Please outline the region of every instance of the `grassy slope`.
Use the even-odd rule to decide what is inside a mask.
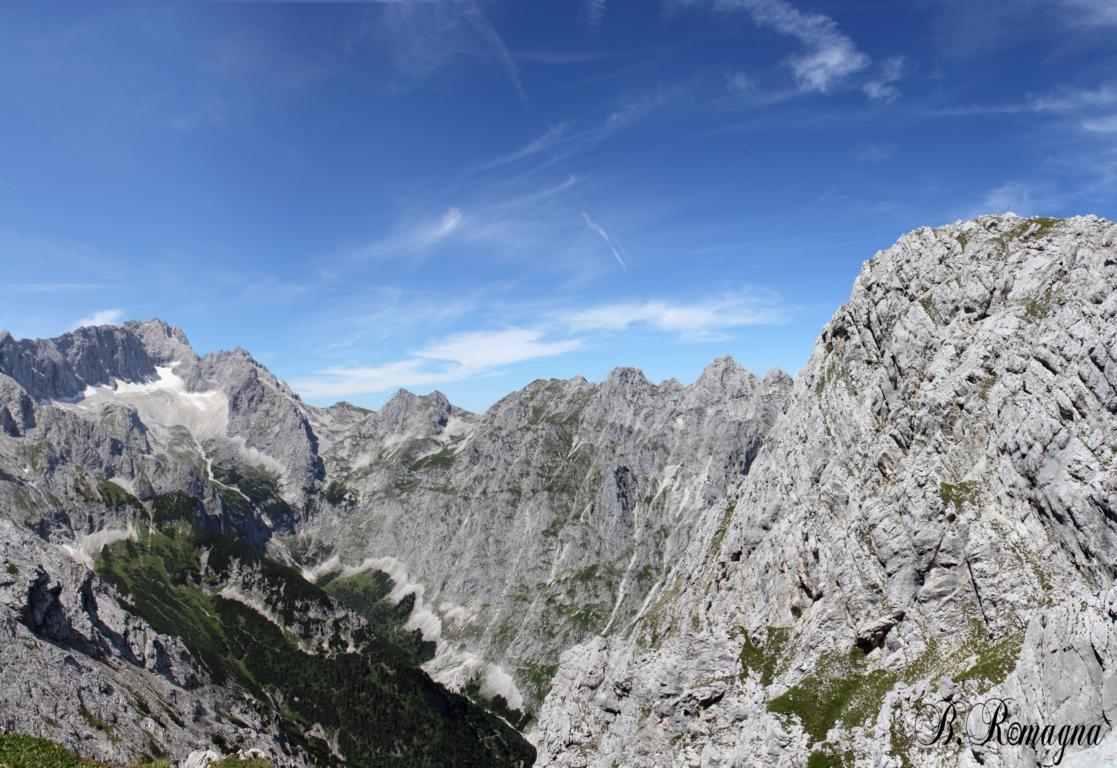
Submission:
[[[178,635],[218,681],[237,684],[272,704],[283,717],[290,741],[317,755],[322,764],[335,763],[324,743],[304,735],[316,722],[337,736],[337,743],[350,764],[365,766],[530,766],[535,751],[519,734],[460,695],[444,690],[416,666],[415,648],[395,644],[390,632],[368,632],[358,638],[366,650],[362,653],[345,653],[346,642],[338,636],[331,640],[332,653],[305,653],[290,628],[305,628],[306,606],[332,604],[326,592],[303,579],[297,571],[266,560],[240,541],[227,536],[201,533],[185,524],[177,523],[143,531],[138,541],[120,541],[103,551],[97,571],[124,594],[133,609],[161,632]],[[281,629],[252,609],[216,594],[223,578],[235,564],[250,565],[273,596],[270,607],[286,627]],[[200,576],[200,552],[208,552],[206,576]]]

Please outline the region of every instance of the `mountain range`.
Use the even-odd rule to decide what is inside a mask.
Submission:
[[[651,383],[637,370],[618,368],[604,381],[538,380],[477,415],[455,407],[443,395],[400,392],[377,412],[342,403],[321,409],[308,404],[244,350],[197,356],[182,331],[158,320],[81,328],[53,340],[18,340],[0,331],[0,701],[0,731],[0,752],[50,742],[85,759],[121,766],[163,760],[197,767],[230,756],[281,765],[442,766],[968,766],[1095,765],[1117,756],[1117,735],[1086,744],[924,741],[927,716],[955,702],[1012,700],[1014,717],[1110,729],[1117,707],[1117,225],[1092,216],[1058,220],[1002,215],[911,232],[864,264],[848,300],[821,331],[804,371],[754,376],[726,356],[713,361],[693,384]]]

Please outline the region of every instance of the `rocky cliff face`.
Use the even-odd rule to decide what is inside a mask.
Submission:
[[[4,732],[34,734],[55,740],[88,758],[117,763],[164,755],[181,757],[220,744],[229,749],[254,749],[293,765],[306,764],[296,756],[284,756],[277,719],[252,705],[234,689],[218,685],[178,638],[157,632],[149,623],[134,615],[108,586],[59,547],[54,547],[0,516],[0,557],[5,565],[0,577],[0,636],[4,651],[0,667],[0,725]]]
[[[628,634],[590,641],[566,652],[541,716],[540,765],[588,766],[757,765],[847,764],[882,765],[1030,765],[1053,758],[1052,748],[942,745],[930,749],[916,743],[914,725],[922,706],[941,706],[944,698],[1014,697],[1019,715],[1058,723],[1110,723],[1117,714],[1117,666],[1108,650],[1116,638],[1112,605],[1117,486],[1117,226],[1097,219],[1031,220],[1008,216],[913,232],[863,266],[849,301],[822,332],[808,365],[747,476],[730,492],[734,510],[723,537],[712,535],[723,523],[707,515],[687,552]]]
[[[476,678],[486,694],[504,696],[515,709],[535,709],[546,692],[561,650],[596,633],[623,633],[692,538],[694,521],[725,514],[727,488],[746,474],[792,383],[777,371],[761,381],[726,357],[713,362],[694,385],[650,384],[638,370],[619,369],[600,385],[582,379],[539,381],[495,404],[483,417],[461,412],[437,394],[422,398],[404,392],[332,443],[324,456],[331,481],[352,500],[323,510],[305,524],[291,546],[307,560],[327,567],[371,565],[390,572],[421,597],[415,621],[429,638],[442,640],[440,655],[427,666],[437,677],[460,687]]]

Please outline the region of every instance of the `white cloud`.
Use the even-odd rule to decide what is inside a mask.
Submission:
[[[427,250],[452,235],[462,224],[464,215],[458,207],[451,207],[439,217],[422,221],[404,228],[385,238],[361,249],[354,255],[363,259],[375,259],[408,256]]]
[[[738,71],[727,76],[726,81],[726,87],[729,92],[739,94],[745,94],[753,92],[755,88],[755,83],[753,79],[744,72]]]
[[[746,326],[778,324],[786,320],[788,312],[772,298],[759,297],[747,291],[734,294],[724,294],[701,302],[689,303],[653,299],[643,301],[611,304],[565,313],[561,318],[573,332],[620,332],[639,325],[675,334],[687,340],[699,340],[719,337],[727,330]]]
[[[588,227],[594,232],[599,235],[609,248],[617,261],[624,271],[628,271],[627,264],[622,256],[622,252],[603,228],[593,220],[583,210],[582,215]]]
[[[584,24],[592,31],[599,28],[604,18],[606,7],[606,0],[582,0],[581,9],[581,17]]]
[[[418,80],[427,77],[460,58],[488,59],[497,65],[520,100],[526,99],[516,63],[496,30],[473,0],[458,0],[454,2],[389,2],[378,4],[376,19],[366,25],[368,30],[391,59],[396,71],[407,80]]]
[[[881,63],[880,70],[877,78],[868,82],[863,85],[863,90],[870,99],[888,102],[895,101],[901,94],[901,90],[893,84],[904,77],[906,63],[903,57],[898,56],[887,59]]]
[[[482,171],[512,164],[537,155],[561,144],[568,132],[572,124],[568,122],[564,122],[557,125],[551,126],[542,134],[519,149],[513,151],[477,166],[473,170]]]
[[[1072,13],[1062,17],[1073,26],[1103,27],[1117,26],[1117,4],[1110,0],[1059,0],[1059,3]]]
[[[1037,186],[1031,183],[1014,180],[1006,183],[987,192],[978,204],[968,212],[967,218],[988,214],[1010,212],[1025,216],[1046,213],[1060,206],[1059,200],[1052,196],[1049,190]]]
[[[687,89],[681,86],[672,88],[659,88],[628,95],[597,124],[576,131],[570,130],[575,123],[567,121],[548,128],[545,132],[522,147],[474,167],[474,171],[487,171],[542,155],[546,157],[535,171],[593,149],[626,128],[643,121],[665,105],[686,95]]]
[[[94,312],[78,320],[71,326],[70,330],[88,326],[110,325],[118,323],[123,318],[124,314],[121,309],[111,308],[94,311]]]
[[[515,327],[454,332],[407,352],[404,358],[373,366],[332,366],[315,372],[312,376],[291,382],[294,389],[310,399],[338,398],[412,387],[427,387],[495,375],[513,364],[571,353],[581,349],[592,335],[616,335],[641,326],[686,341],[707,341],[727,338],[729,331],[747,326],[779,324],[786,321],[788,312],[773,296],[765,296],[748,289],[690,303],[654,299],[592,306],[547,313]]]
[[[999,114],[1048,113],[1066,114],[1083,113],[1117,104],[1117,88],[1106,86],[1095,88],[1067,88],[1043,95],[1030,95],[1024,101],[999,105],[991,104],[976,104],[956,106],[938,110],[938,114],[963,116],[970,115]]]
[[[858,49],[853,41],[839,29],[835,21],[826,15],[801,11],[784,0],[711,0],[718,9],[730,12],[742,11],[748,13],[755,24],[772,29],[781,34],[796,39],[805,46],[806,52],[789,57],[787,61],[801,89],[825,92],[846,77],[867,68],[872,60]],[[692,4],[700,0],[681,0]]]
[[[1113,133],[1117,132],[1117,114],[1107,116],[1083,121],[1082,126],[1087,131],[1102,133]]]
[[[535,328],[510,328],[506,329],[454,333],[411,352],[409,358],[374,367],[329,367],[311,377],[293,382],[292,386],[303,395],[312,398],[324,398],[350,396],[410,387],[423,387],[470,379],[494,373],[500,367],[534,359],[564,354],[580,347],[582,342],[577,339],[545,340],[545,331]]]
[[[520,328],[512,328],[494,331],[479,331],[455,333],[413,352],[414,357],[450,362],[469,372],[474,373],[531,359],[562,354],[578,348],[582,342],[575,339],[552,341],[543,341],[544,332],[538,329]]]
[[[1117,88],[1109,86],[1104,86],[1092,89],[1067,89],[1060,92],[1030,98],[1022,111],[1076,112],[1080,110],[1117,104]]]
[[[889,143],[867,143],[861,147],[855,155],[856,159],[864,162],[879,163],[883,162],[891,158],[895,153],[897,148],[896,145]]]
[[[413,359],[391,362],[379,367],[330,367],[318,372],[313,377],[292,381],[292,387],[303,396],[310,398],[334,398],[386,391],[401,388],[430,386],[460,379],[456,371],[442,370],[423,370],[423,361]]]

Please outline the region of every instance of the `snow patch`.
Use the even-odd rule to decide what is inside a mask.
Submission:
[[[187,391],[185,381],[175,374],[172,366],[155,368],[156,379],[145,382],[130,382],[118,380],[109,385],[87,386],[80,398],[70,401],[56,401],[54,405],[77,412],[98,412],[112,404],[125,404],[135,409],[144,423],[150,427],[184,426],[197,437],[225,437],[228,423],[228,398],[222,391],[193,392]]]
[[[110,385],[87,386],[80,398],[52,402],[58,407],[83,415],[98,414],[110,405],[126,405],[134,409],[143,423],[157,433],[175,427],[186,427],[200,447],[201,440],[212,438],[226,439],[234,444],[240,457],[249,464],[262,467],[283,477],[285,469],[280,462],[258,449],[248,446],[243,436],[228,436],[229,407],[228,396],[220,390],[193,392],[187,390],[185,381],[174,372],[176,363],[171,366],[156,366],[156,379],[144,382],[115,381]]]

